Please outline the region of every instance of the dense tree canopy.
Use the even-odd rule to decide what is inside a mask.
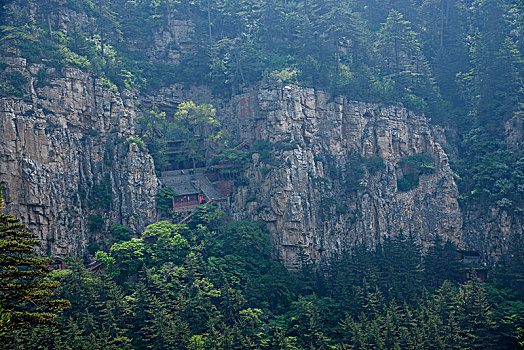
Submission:
[[[475,279],[463,281],[469,267],[459,263],[454,244],[437,240],[434,248],[423,260],[420,250],[411,237],[400,237],[388,240],[374,252],[360,246],[333,258],[328,267],[312,265],[305,257],[298,271],[290,272],[271,259],[269,236],[261,225],[251,222],[228,222],[215,205],[199,208],[189,223],[179,226],[165,222],[153,223],[140,237],[114,244],[109,253],[98,252],[97,258],[107,269],[96,274],[87,270],[80,261],[72,261],[67,269],[54,274],[61,283],[60,296],[71,301],[72,308],[61,313],[57,320],[65,325],[57,330],[43,326],[2,334],[0,347],[12,349],[52,349],[63,348],[86,349],[247,349],[416,349],[510,349],[518,347],[519,327],[524,326],[524,302],[518,290],[497,288],[491,283],[484,284]],[[513,277],[517,257],[511,256],[499,269],[499,278]],[[519,285],[504,285],[515,289]]]

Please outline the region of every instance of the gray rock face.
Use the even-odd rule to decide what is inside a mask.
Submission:
[[[136,232],[142,230],[155,215],[154,197],[157,189],[157,182],[151,157],[139,149],[136,144],[125,142],[126,138],[133,135],[134,104],[132,96],[119,96],[103,87],[100,81],[79,70],[67,69],[63,72],[48,71],[48,81],[45,86],[38,86],[35,76],[43,66],[35,65],[27,66],[25,60],[5,58],[10,69],[19,71],[29,78],[29,99],[0,99],[0,182],[4,187],[7,212],[22,219],[42,240],[41,253],[65,255],[81,255],[85,253],[88,243],[100,234],[101,228],[89,227],[89,215],[100,215],[104,220],[103,229],[116,222],[126,225]],[[102,183],[107,184],[104,190],[96,187]],[[106,203],[101,203],[101,196],[108,198]]]
[[[239,125],[238,134],[251,141],[260,138],[273,142],[276,150],[274,158],[263,160],[255,153],[254,164],[248,172],[249,186],[239,187],[234,196],[232,211],[236,218],[247,218],[265,221],[271,233],[275,257],[289,268],[293,268],[297,262],[297,253],[302,251],[315,261],[320,261],[361,241],[371,248],[386,237],[413,234],[425,248],[438,234],[462,246],[462,217],[457,201],[458,191],[445,153],[436,141],[425,118],[414,114],[399,106],[385,106],[350,101],[311,89],[285,87],[281,89],[261,89],[250,94],[236,97],[232,103],[233,117],[229,125]],[[404,192],[399,192],[396,181],[404,175],[399,160],[419,153],[429,153],[434,163],[434,173],[421,175],[417,188]],[[366,167],[366,160],[379,156],[384,162],[384,168],[374,172]]]
[[[151,47],[147,51],[149,58],[153,61],[161,61],[173,64],[177,64],[180,63],[180,58],[182,54],[186,53],[193,44],[192,37],[195,30],[195,26],[191,20],[183,20],[174,18],[172,12],[167,19],[167,25],[163,27],[153,35],[153,41]]]
[[[493,208],[478,210],[470,210],[464,211],[464,230],[463,239],[465,246],[472,250],[479,252],[488,266],[493,266],[497,260],[507,249],[511,242],[511,238],[514,233],[524,234],[524,225],[523,216],[512,214],[502,208],[492,207]]]
[[[134,134],[135,103],[145,108],[155,105],[171,115],[181,101],[193,100],[198,103],[212,103],[217,109],[217,116],[233,135],[251,144],[259,138],[274,144],[274,155],[270,157],[255,153],[246,174],[249,184],[235,189],[229,210],[233,217],[266,221],[271,235],[274,257],[292,269],[296,267],[298,253],[302,251],[315,261],[324,261],[332,254],[361,242],[372,248],[386,237],[413,234],[426,249],[437,234],[452,240],[461,247],[481,252],[487,262],[492,263],[507,247],[511,233],[522,231],[522,218],[510,215],[500,208],[492,208],[489,212],[466,211],[462,213],[457,202],[458,190],[441,143],[445,142],[444,129],[429,126],[425,117],[415,115],[402,107],[356,102],[311,89],[292,87],[274,88],[260,87],[227,101],[214,98],[206,87],[188,89],[180,85],[174,85],[151,96],[136,96],[128,92],[115,93],[103,86],[101,81],[79,70],[67,69],[59,73],[48,67],[46,84],[39,83],[37,77],[42,65],[27,65],[24,59],[4,57],[9,70],[17,70],[29,79],[26,99],[0,99],[0,183],[4,186],[8,212],[23,219],[42,241],[41,253],[65,255],[83,255],[90,242],[99,238],[109,225],[119,223],[129,226],[136,234],[155,218],[154,197],[158,186],[152,159],[134,143],[127,143],[126,139]],[[428,153],[434,170],[419,176],[418,185],[406,191],[399,191],[398,182],[409,175],[401,160],[419,153]],[[508,142],[517,151],[522,143],[522,123],[518,120],[506,125]],[[104,219],[103,228],[90,226],[90,215],[99,215]],[[384,164],[375,169],[369,162],[381,158]],[[107,191],[106,204],[100,195]]]

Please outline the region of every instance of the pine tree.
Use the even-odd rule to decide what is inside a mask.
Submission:
[[[456,348],[458,345],[457,332],[459,328],[458,321],[460,311],[458,302],[457,290],[449,281],[445,281],[435,295],[433,305],[433,312],[436,317],[437,328],[439,336],[445,348]]]
[[[524,234],[520,234],[516,233],[511,239],[508,251],[502,256],[497,265],[495,272],[495,283],[501,288],[511,288],[512,290],[520,300],[524,300]]]
[[[460,278],[460,272],[462,267],[458,259],[457,250],[455,244],[448,240],[443,244],[442,239],[437,235],[432,245],[424,258],[424,271],[427,284],[433,287],[440,287],[445,280],[456,281]]]
[[[459,302],[458,315],[457,319],[459,327],[458,338],[464,347],[471,349],[490,349],[495,348],[499,337],[493,317],[493,312],[487,299],[485,287],[481,285],[479,281],[474,279],[467,282],[461,289],[458,298]]]
[[[10,329],[25,327],[38,324],[58,325],[54,320],[57,316],[54,312],[70,307],[69,301],[63,300],[56,300],[52,298],[55,294],[55,290],[60,283],[46,278],[50,276],[46,271],[49,267],[50,259],[37,257],[34,247],[40,244],[36,234],[28,232],[26,226],[20,223],[20,219],[0,212],[0,331]],[[3,209],[3,200],[0,186],[0,210]]]

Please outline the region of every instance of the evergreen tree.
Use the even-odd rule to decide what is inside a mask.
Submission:
[[[498,261],[495,271],[495,282],[499,288],[511,288],[512,292],[521,300],[524,300],[524,235],[516,233],[511,238],[510,242],[508,245],[509,249]]]
[[[424,258],[424,272],[427,283],[433,287],[440,287],[445,280],[449,280],[454,282],[458,281],[461,276],[462,267],[458,259],[457,248],[449,239],[444,244],[440,236],[436,235],[432,246],[429,248],[427,253]]]
[[[20,219],[0,212],[0,331],[40,324],[57,325],[55,312],[71,307],[69,301],[54,299],[55,289],[60,286],[60,282],[47,278],[51,275],[46,272],[52,259],[42,258],[36,256],[34,247],[40,244],[36,234],[28,232],[26,226],[20,223]],[[0,210],[3,209],[3,199],[0,186]]]
[[[457,319],[459,328],[457,333],[459,342],[464,347],[472,349],[488,349],[495,348],[499,337],[493,317],[493,312],[487,298],[485,288],[476,280],[470,280],[463,285],[458,296],[458,310]]]

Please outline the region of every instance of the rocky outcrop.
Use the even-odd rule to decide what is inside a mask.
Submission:
[[[249,185],[238,188],[234,196],[232,210],[236,217],[262,220],[267,223],[274,246],[274,257],[292,269],[298,261],[297,254],[302,251],[315,261],[320,261],[361,241],[372,248],[386,237],[413,234],[424,247],[430,245],[436,234],[462,245],[462,217],[457,201],[458,193],[446,155],[434,138],[425,118],[414,114],[401,106],[388,106],[350,101],[311,89],[285,87],[281,89],[261,89],[234,99],[232,105],[234,116],[229,125],[238,125],[237,133],[250,142],[259,137],[274,144],[274,158],[262,159],[256,153],[253,158],[253,165],[248,172]],[[429,154],[433,170],[419,176],[418,183],[413,189],[398,191],[397,182],[408,175],[401,163],[401,159],[421,153]]]
[[[6,57],[7,69],[20,71],[29,80],[25,87],[27,94],[23,99],[5,98],[0,100],[0,182],[3,186],[7,212],[21,218],[43,241],[40,253],[80,256],[84,254],[89,243],[95,241],[109,225],[117,223],[128,225],[135,233],[144,228],[155,214],[154,199],[157,188],[157,182],[151,157],[138,148],[137,144],[126,142],[126,138],[133,135],[134,102],[132,96],[113,92],[104,87],[101,81],[79,70],[69,68],[59,73],[47,67],[45,84],[37,79],[38,71],[46,68],[42,65],[27,65],[24,59]]]
[[[153,61],[158,61],[167,62],[173,64],[179,64],[180,62],[181,56],[189,50],[193,44],[192,38],[195,30],[195,26],[191,20],[183,20],[175,18],[172,12],[167,15],[167,24],[154,33],[151,47],[147,51],[148,57]]]
[[[509,211],[503,208],[493,207],[489,208],[481,208],[464,210],[464,222],[463,237],[464,245],[469,249],[479,252],[488,266],[493,266],[501,255],[505,253],[515,233],[523,234],[524,223],[522,213],[517,213]]]

